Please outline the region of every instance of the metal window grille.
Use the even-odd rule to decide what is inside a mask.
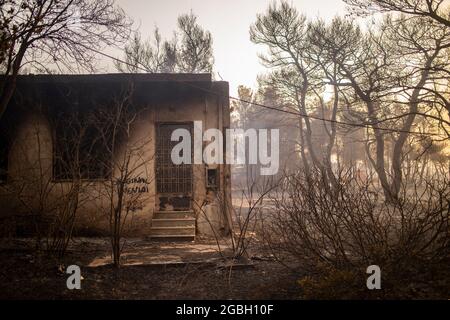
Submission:
[[[156,168],[157,190],[158,193],[171,194],[192,194],[192,165],[186,164],[174,165],[171,159],[171,151],[174,146],[180,142],[176,141],[171,141],[171,135],[174,130],[180,128],[187,129],[191,134],[191,140],[192,138],[192,124],[166,124],[162,123],[157,125],[157,137],[156,160]],[[192,159],[192,147],[191,149],[191,161]]]

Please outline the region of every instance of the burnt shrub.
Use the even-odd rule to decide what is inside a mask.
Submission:
[[[416,297],[425,298],[448,297],[450,276],[448,271],[450,240],[450,183],[443,177],[421,181],[406,181],[397,200],[388,202],[384,201],[383,195],[369,179],[364,180],[349,172],[340,174],[333,185],[326,184],[321,173],[317,171],[307,176],[303,173],[287,176],[271,196],[274,206],[264,221],[263,233],[266,246],[281,262],[294,259],[296,268],[306,275],[298,281],[302,291],[302,298],[412,298]],[[382,290],[368,290],[366,286],[366,268],[371,265],[377,265],[381,268]]]

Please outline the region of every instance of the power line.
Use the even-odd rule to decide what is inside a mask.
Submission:
[[[229,99],[253,105],[259,107],[267,109],[294,115],[306,118],[342,125],[363,128],[370,129],[374,129],[372,125],[367,123],[359,123],[347,122],[338,120],[328,119],[317,116],[305,114],[298,112],[291,111],[278,108],[273,106],[269,106],[259,103],[235,97],[228,95]],[[136,69],[143,71],[147,73],[153,73],[155,72],[150,72],[145,68],[138,65],[132,64],[121,59],[110,55],[95,49],[84,46],[85,48],[108,58],[127,65]],[[422,135],[435,136],[442,137],[443,135],[435,133],[420,132],[398,129],[387,128],[381,127],[377,127],[378,130],[397,133],[406,133],[416,135]],[[216,95],[222,96],[221,94],[203,87],[197,86],[191,83],[183,81],[179,81],[179,82],[197,89]]]
[[[294,115],[312,119],[324,121],[341,125],[351,126],[355,127],[366,128],[374,128],[370,124],[347,122],[338,120],[328,119],[312,115],[308,115],[297,112],[286,110],[281,109],[274,107],[269,106],[254,102],[249,101],[235,97],[229,96],[230,99],[235,100],[254,105],[260,107],[269,109]],[[438,136],[442,136],[434,133],[424,133],[399,129],[393,129],[389,128],[377,127],[378,130],[393,132],[400,133],[406,133],[420,135],[425,135],[423,134]]]

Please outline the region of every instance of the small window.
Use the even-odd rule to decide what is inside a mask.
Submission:
[[[218,188],[218,169],[207,169],[207,188],[216,189]]]

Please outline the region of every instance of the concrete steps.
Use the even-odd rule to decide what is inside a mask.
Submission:
[[[152,227],[195,227],[195,218],[176,218],[170,219],[153,219],[152,222]]]
[[[156,211],[154,215],[153,219],[172,219],[191,218],[195,218],[194,212],[192,211]]]
[[[150,238],[154,240],[168,241],[177,240],[191,241],[195,239],[196,229],[196,221],[193,211],[157,211],[154,215],[150,234]]]

